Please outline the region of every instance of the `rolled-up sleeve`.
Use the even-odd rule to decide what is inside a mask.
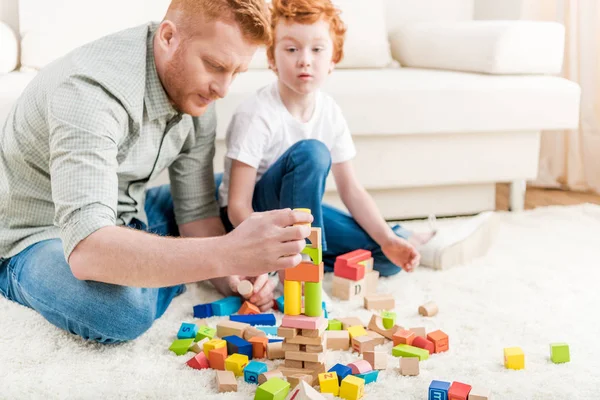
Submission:
[[[60,228],[65,256],[67,260],[78,243],[102,227],[115,225],[117,212],[118,193],[117,162],[118,145],[124,134],[127,124],[127,113],[120,103],[96,83],[83,79],[73,79],[57,88],[50,96],[48,112],[51,186],[55,212],[54,223]]]
[[[176,222],[180,225],[198,220],[219,216],[219,210],[216,198],[216,191],[214,179],[213,160],[215,153],[216,123],[215,109],[213,103],[202,117],[193,118],[194,131],[193,140],[189,141],[169,168],[169,172]]]

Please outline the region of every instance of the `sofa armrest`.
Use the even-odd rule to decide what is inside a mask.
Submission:
[[[559,74],[562,68],[565,33],[564,28],[561,24],[553,22],[521,21],[464,21],[441,23],[419,23],[409,24],[392,34],[390,40],[393,57],[404,66],[410,67],[440,69],[493,74]]]
[[[16,36],[10,27],[6,24],[0,21],[0,74],[11,72],[17,67],[18,59],[18,42]]]

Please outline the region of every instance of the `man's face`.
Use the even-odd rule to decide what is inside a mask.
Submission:
[[[160,27],[155,38],[155,56],[158,73],[162,83],[169,97],[175,108],[184,113],[194,116],[199,116],[203,114],[211,102],[226,95],[233,80],[239,73],[246,71],[258,46],[247,41],[242,34],[237,24],[218,21],[204,22],[201,18],[192,37],[186,37],[169,21],[163,22]]]
[[[333,51],[333,44],[330,33],[330,25],[326,22],[321,20],[313,24],[287,23],[281,20],[276,27],[275,34],[274,62],[270,65],[277,73],[281,82],[296,93],[303,94],[308,94],[321,87],[329,73],[333,70],[334,65],[332,61]]]

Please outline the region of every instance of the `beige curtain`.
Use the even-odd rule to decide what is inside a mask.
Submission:
[[[563,188],[582,191],[593,190],[600,193],[600,0],[524,0],[523,18],[528,19],[557,21],[563,23],[566,29],[565,56],[563,76],[568,79],[579,83],[582,89],[580,124],[577,130],[546,132],[542,134],[540,161],[540,172],[537,180],[532,183],[539,186]]]

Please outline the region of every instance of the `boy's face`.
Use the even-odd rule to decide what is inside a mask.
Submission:
[[[332,61],[333,51],[333,44],[330,34],[330,25],[326,22],[322,20],[312,24],[287,23],[281,20],[276,27],[275,32],[274,60],[270,61],[271,67],[278,75],[280,82],[298,94],[308,94],[321,87],[329,73],[333,70],[334,65]]]

